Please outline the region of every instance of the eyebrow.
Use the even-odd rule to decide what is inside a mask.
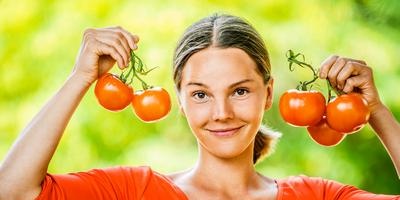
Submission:
[[[255,80],[251,79],[245,79],[234,83],[229,86],[229,88],[232,88],[237,86],[238,85],[249,82],[253,82]],[[190,82],[185,85],[189,86],[193,85],[194,86],[199,86],[207,88],[209,88],[208,86],[202,83],[198,82]]]

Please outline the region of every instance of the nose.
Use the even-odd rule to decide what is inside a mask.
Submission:
[[[215,100],[213,108],[213,112],[212,119],[215,121],[225,121],[234,117],[233,106],[232,106],[230,101],[226,98],[220,98]]]

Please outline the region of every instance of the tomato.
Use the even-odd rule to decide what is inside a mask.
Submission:
[[[123,109],[129,105],[132,100],[133,96],[133,88],[123,83],[118,77],[110,73],[106,73],[100,77],[97,81],[95,88],[95,95],[99,103],[105,108],[112,111],[118,111]]]
[[[326,111],[327,121],[328,124],[331,128],[340,132],[348,133],[352,133],[358,130],[364,126],[368,122],[370,114],[367,101],[360,94],[356,93],[350,93],[348,94],[340,95],[328,103]]]
[[[282,118],[288,123],[295,126],[309,126],[317,124],[322,118],[325,112],[325,98],[320,92],[316,91],[301,91],[292,89],[285,92],[280,98],[279,107]]]
[[[311,138],[317,143],[324,146],[334,146],[338,144],[345,138],[346,134],[344,133],[339,132],[329,127],[326,121],[326,120],[325,116],[319,123],[313,126],[311,126],[307,127],[307,130]]]
[[[134,97],[132,101],[132,105],[135,113],[142,121],[147,122],[152,122],[157,121],[165,117],[169,112],[171,108],[171,104],[170,97],[167,91],[160,87],[154,87],[149,89],[137,91],[134,93]]]

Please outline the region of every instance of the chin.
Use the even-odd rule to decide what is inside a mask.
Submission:
[[[247,149],[252,148],[252,145],[244,146],[246,145],[235,145],[229,144],[231,145],[225,144],[227,145],[221,145],[215,146],[211,148],[207,148],[207,151],[216,157],[223,159],[232,159],[241,156],[245,153]],[[249,154],[252,158],[252,153],[250,153]]]

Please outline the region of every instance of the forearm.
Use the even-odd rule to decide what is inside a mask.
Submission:
[[[49,101],[32,120],[22,132],[12,147],[9,153],[0,167],[0,188],[7,188],[11,193],[11,190],[20,191],[25,191],[40,190],[40,185],[46,174],[48,165],[58,144],[66,126],[76,108],[90,85],[86,82],[78,75],[74,74],[69,77],[62,87]]]
[[[400,125],[394,117],[388,108],[381,104],[378,110],[377,108],[375,113],[371,113],[370,124],[377,134],[390,156],[395,166],[398,175],[400,178]]]

